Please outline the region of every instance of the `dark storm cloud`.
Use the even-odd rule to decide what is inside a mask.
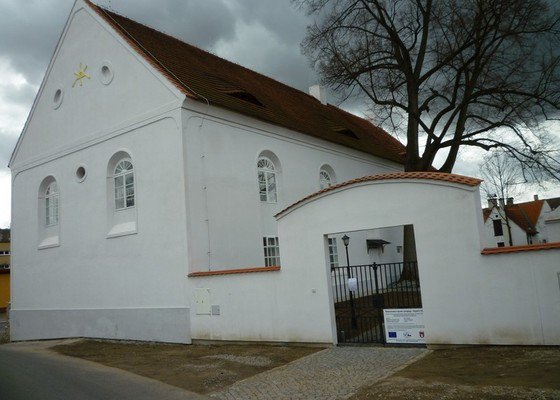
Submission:
[[[170,0],[158,3],[159,7],[154,7],[153,1],[143,0],[132,2],[124,0],[110,0],[110,7],[120,13],[202,48],[210,51],[302,90],[307,90],[308,86],[317,79],[304,56],[300,52],[299,44],[304,35],[308,20],[304,13],[292,6],[289,0],[218,0],[196,1]],[[259,45],[258,39],[262,39],[263,35],[271,39]],[[103,6],[109,6],[109,0],[103,0],[98,3]],[[229,49],[224,52],[219,52],[225,47]],[[248,48],[251,44],[255,46]]]
[[[7,166],[13,150],[17,141],[17,136],[8,133],[0,129],[0,171],[4,171]]]
[[[303,37],[307,23],[307,17],[293,6],[289,0],[207,0],[203,1],[167,0],[155,2],[148,0],[98,0],[99,5],[111,8],[117,12],[207,50],[213,51],[218,42],[230,43],[233,47],[237,45],[236,27],[240,24],[258,24],[268,31],[275,39],[276,47],[267,46],[253,51],[267,53],[269,62],[259,65],[261,72],[274,77],[277,70],[282,73],[282,81],[296,85],[301,89],[314,77],[305,58],[300,54],[299,43]],[[30,0],[23,2],[16,0],[0,0],[0,56],[8,59],[16,70],[24,75],[31,84],[38,85],[41,80],[73,4],[73,0]]]
[[[168,34],[177,37],[201,48],[208,49],[212,47],[217,40],[224,39],[232,39],[235,34],[235,16],[222,0],[189,1],[179,0],[170,0],[154,2],[150,0],[139,0],[135,1],[125,0],[98,1],[98,5],[109,7],[121,14],[155,28]]]
[[[63,28],[73,2],[69,0],[54,0],[46,1],[32,0],[23,2],[15,0],[2,0],[0,4],[0,56],[9,60],[14,69],[23,74],[29,82],[35,85],[39,85]]]

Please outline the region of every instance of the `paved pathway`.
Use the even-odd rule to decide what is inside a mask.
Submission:
[[[52,342],[33,342],[29,343],[13,343],[0,346],[0,400],[108,400],[112,399],[127,400],[194,400],[209,398],[191,392],[114,368],[104,366],[88,361],[56,354],[45,350]]]
[[[260,374],[239,382],[220,392],[213,393],[211,396],[218,399],[237,400],[264,399],[334,399],[346,399],[356,392],[361,386],[373,384],[397,369],[426,354],[428,350],[417,348],[350,347],[337,347],[324,350],[286,365]]]

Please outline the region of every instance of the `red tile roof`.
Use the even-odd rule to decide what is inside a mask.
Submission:
[[[187,277],[199,277],[221,275],[239,274],[246,273],[269,272],[278,271],[282,268],[279,266],[271,266],[269,267],[257,267],[237,269],[218,270],[212,271],[204,271],[189,273]]]
[[[541,200],[527,202],[505,206],[508,217],[526,232],[532,234],[538,233],[536,227],[541,211],[545,201]]]
[[[365,120],[331,105],[324,105],[312,96],[234,63],[230,62],[156,30],[102,8],[86,0],[88,4],[120,34],[131,46],[187,96],[196,100],[221,107],[299,132],[371,154],[392,161],[403,164],[405,160],[405,146],[382,129]]]
[[[543,250],[560,249],[560,243],[551,243],[531,245],[512,246],[508,247],[490,248],[486,248],[482,250],[481,254],[486,255],[521,252]]]
[[[277,217],[287,211],[308,200],[328,192],[347,186],[359,183],[383,180],[408,180],[412,179],[427,180],[441,181],[461,184],[473,187],[478,185],[483,181],[479,179],[456,174],[437,172],[424,172],[404,172],[390,173],[367,176],[346,181],[342,183],[334,185],[309,195],[290,205],[274,216]]]

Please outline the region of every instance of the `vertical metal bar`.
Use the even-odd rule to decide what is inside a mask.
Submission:
[[[383,332],[382,308],[381,306],[380,306],[377,307],[378,318],[378,322],[377,326],[379,327],[379,333],[380,333],[378,337],[381,339],[381,343],[385,343],[385,340]],[[375,286],[376,296],[379,296],[378,270],[378,267],[375,262],[373,265],[374,272]]]
[[[371,315],[373,325],[371,329],[371,338],[372,342],[376,342],[378,337],[377,332],[377,328],[376,319],[374,316],[375,312],[374,295],[375,297],[374,283],[373,279],[372,272],[373,265],[368,265],[367,272],[369,278],[368,287],[367,291],[368,291],[369,304],[370,304],[372,310]]]
[[[401,306],[404,302],[402,290],[402,286],[399,282],[395,287],[396,291],[397,303],[398,304],[397,308]],[[395,272],[395,276],[397,276],[396,281],[397,282],[401,281],[402,274],[402,270],[400,274],[395,263],[391,264]]]

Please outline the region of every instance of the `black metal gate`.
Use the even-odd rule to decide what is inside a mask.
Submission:
[[[385,343],[383,324],[383,309],[394,308],[422,308],[417,262],[400,262],[392,263],[331,267],[336,324],[339,343]]]

